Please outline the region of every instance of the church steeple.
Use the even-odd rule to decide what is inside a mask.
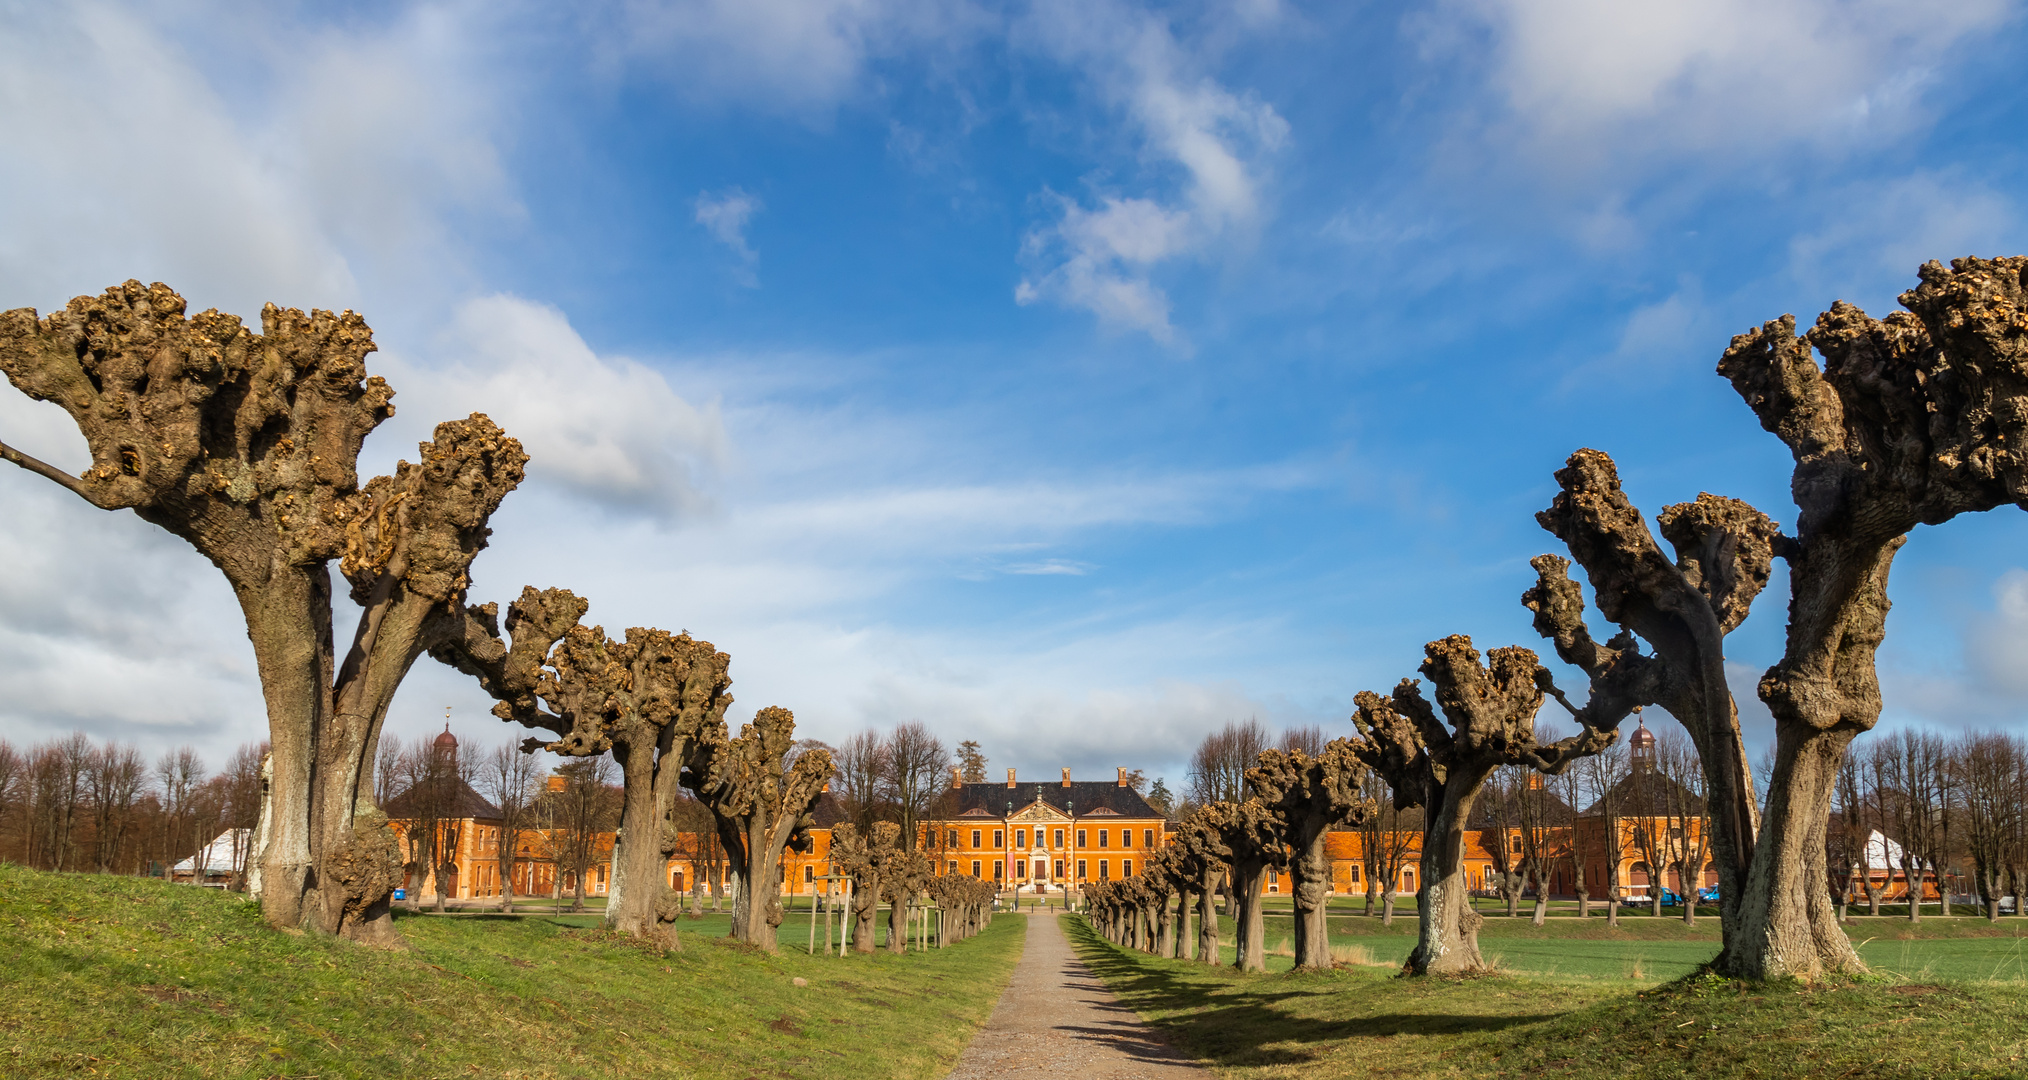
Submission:
[[[1635,772],[1652,771],[1655,767],[1656,745],[1656,736],[1646,728],[1637,707],[1637,729],[1630,737],[1628,742],[1630,765]]]

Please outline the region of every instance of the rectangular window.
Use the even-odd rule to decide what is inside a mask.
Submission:
[[[1016,838],[1016,847],[1025,849],[1028,845],[1028,834],[1026,828],[1022,829],[1017,829],[1015,834]]]
[[[976,829],[971,831],[971,847],[978,848],[982,846],[982,832]]]
[[[1121,846],[1124,848],[1131,848],[1132,844],[1132,829],[1121,829]]]
[[[946,847],[954,847],[958,846],[959,838],[957,830],[947,830]]]
[[[1143,846],[1147,848],[1155,847],[1154,830],[1150,829],[1143,829]]]
[[[803,881],[810,882],[814,881],[814,867],[806,864],[803,869]]]
[[[1098,838],[1098,847],[1102,849],[1108,847],[1109,835],[1109,830],[1105,829],[1100,829],[1097,834]]]
[[[1028,865],[1025,860],[1017,864],[1017,878],[1026,879],[1028,875]]]
[[[955,876],[958,872],[958,862],[950,859],[947,863],[947,873]]]
[[[1053,846],[1058,849],[1064,848],[1065,832],[1062,828],[1054,829],[1053,836]]]
[[[996,860],[993,864],[994,872],[993,877],[996,882],[1001,880],[1003,876],[1004,864]]]
[[[1064,875],[1064,861],[1060,859],[1054,861],[1054,877],[1060,881]]]
[[[1133,865],[1131,860],[1123,860],[1122,865],[1122,877],[1130,877],[1133,873]]]
[[[1004,832],[1001,830],[994,830],[993,835],[993,847],[995,850],[1004,848]]]
[[[1109,880],[1109,861],[1102,859],[1099,863],[1099,880],[1104,881]]]
[[[982,863],[975,859],[971,864],[971,876],[978,878],[982,877]]]
[[[1087,835],[1085,830],[1077,830],[1076,837],[1077,847],[1082,848],[1087,847]]]
[[[1087,865],[1085,860],[1077,860],[1077,878],[1081,881],[1085,879],[1087,875]]]
[[[1360,867],[1356,864],[1350,866],[1350,882],[1353,884],[1359,884],[1361,880],[1360,873]]]

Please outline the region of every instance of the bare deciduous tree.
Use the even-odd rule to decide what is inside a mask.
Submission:
[[[1272,742],[1267,730],[1255,717],[1244,721],[1229,722],[1222,729],[1205,737],[1193,754],[1188,779],[1190,800],[1200,806],[1205,806],[1215,802],[1241,802],[1244,797],[1245,771]]]
[[[499,832],[496,845],[496,864],[501,887],[501,911],[511,913],[516,875],[523,837],[532,823],[539,794],[539,769],[534,756],[511,744],[502,744],[492,749],[485,758],[482,770],[482,784],[499,813]]]
[[[910,721],[897,726],[886,739],[885,786],[896,808],[906,841],[912,847],[917,841],[919,831],[931,806],[944,789],[944,774],[950,763],[950,752],[921,721]]]
[[[562,786],[545,791],[538,799],[536,816],[550,836],[550,850],[555,863],[554,881],[560,890],[567,872],[573,880],[573,911],[584,911],[588,876],[599,858],[599,845],[604,833],[614,828],[620,816],[620,794],[613,789],[614,762],[604,754],[570,759],[556,767],[555,774],[563,780]]]
[[[865,730],[848,737],[838,748],[835,764],[837,777],[835,792],[848,819],[864,834],[877,821],[890,815],[886,794],[889,748],[886,741],[875,731]]]

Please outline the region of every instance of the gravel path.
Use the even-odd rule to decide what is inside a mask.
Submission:
[[[977,1035],[946,1080],[982,1080],[1069,1074],[1088,1080],[1207,1080],[1210,1073],[1173,1048],[1113,996],[1072,950],[1053,912],[1024,915],[1028,922],[1024,951],[1008,986],[985,1027]]]

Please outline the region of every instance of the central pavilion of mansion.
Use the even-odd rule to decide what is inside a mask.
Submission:
[[[1067,886],[1132,877],[1170,836],[1170,821],[1130,786],[1124,768],[1113,781],[1073,781],[1067,768],[1051,782],[1020,781],[1010,768],[1006,782],[966,782],[955,772],[923,834],[925,849],[946,873],[996,881],[1021,893],[1060,894]],[[1618,862],[1623,899],[1640,900],[1655,884],[1680,894],[1686,883],[1667,853],[1699,848],[1700,821],[1667,820],[1621,814]],[[1378,866],[1393,861],[1392,890],[1409,895],[1417,891],[1420,827],[1398,834],[1337,830],[1326,838],[1335,893],[1365,894]],[[1571,846],[1583,846],[1587,892],[1597,900],[1606,896],[1606,822],[1595,810],[1577,811],[1545,792],[1547,802],[1545,851],[1562,851],[1548,872],[1550,894],[1566,897],[1577,891]],[[497,810],[474,790],[458,800],[465,813],[447,899],[479,902],[500,896],[497,847],[501,840]],[[1523,836],[1482,804],[1465,834],[1468,877],[1474,891],[1490,892],[1501,868],[1520,855]],[[783,855],[781,891],[786,896],[824,893],[832,829],[847,816],[828,788],[815,809],[810,850]],[[516,839],[522,850],[513,885],[516,896],[540,897],[575,891],[576,882],[551,856],[545,831],[529,828]],[[1673,783],[1651,767],[1653,735],[1641,727],[1630,740],[1636,763],[1615,800],[1623,808],[1657,804],[1652,787]],[[714,872],[696,834],[683,834],[667,867],[671,888],[690,893]],[[612,834],[601,836],[596,864],[587,874],[586,893],[594,897],[607,892]],[[1632,835],[1649,829],[1647,850],[1663,849],[1663,874],[1652,873]],[[1717,883],[1708,861],[1689,884],[1703,887]],[[1391,861],[1365,849],[1374,841],[1396,854]],[[1279,894],[1288,883],[1271,871],[1267,889]],[[434,894],[433,880],[404,883]]]

